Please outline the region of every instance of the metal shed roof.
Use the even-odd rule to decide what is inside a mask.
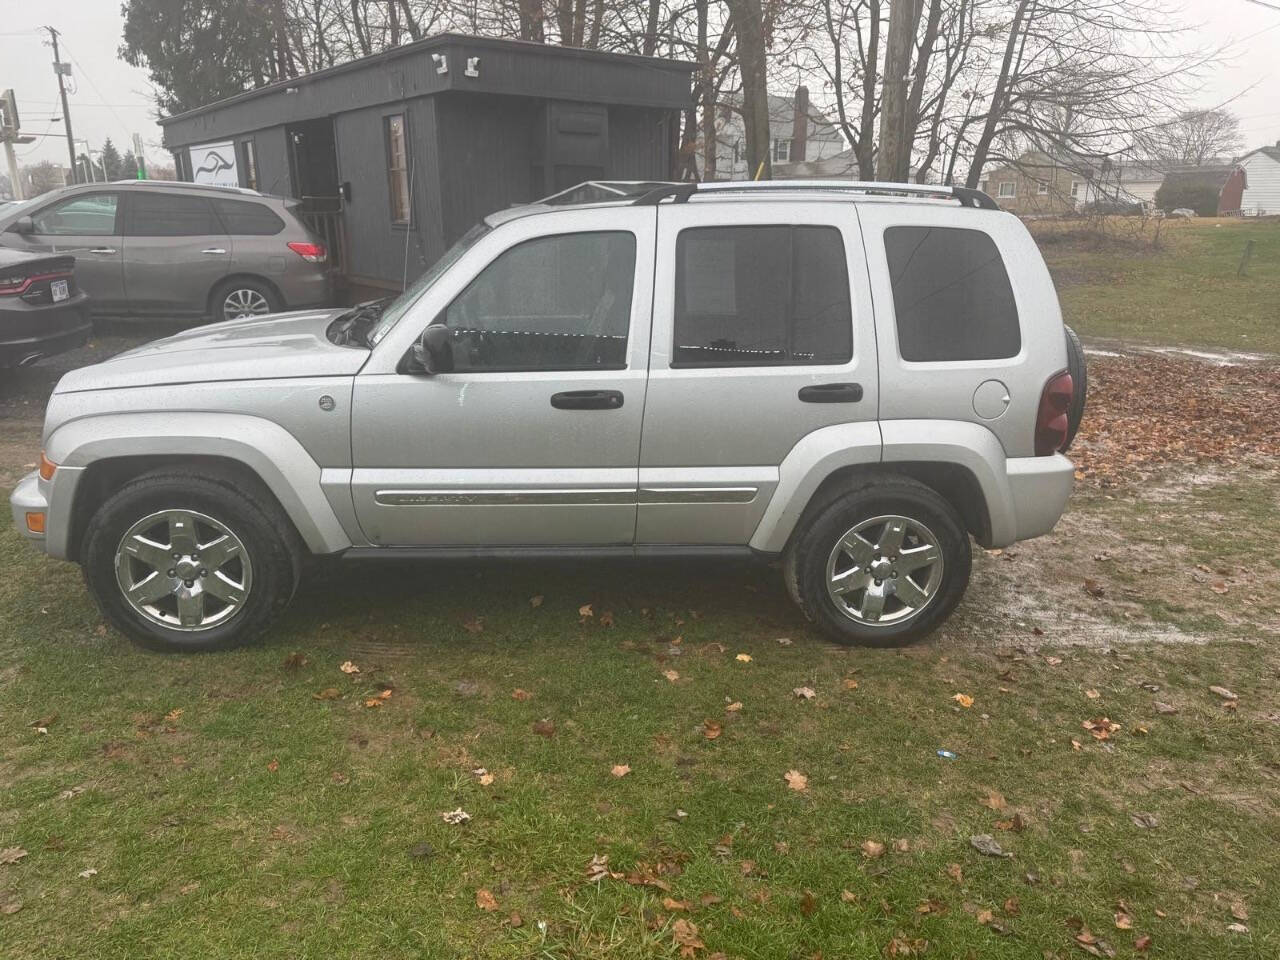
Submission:
[[[427,38],[286,81],[281,81],[161,120],[166,145],[172,148],[253,131],[282,123],[294,122],[449,91],[456,91],[686,110],[692,103],[690,75],[697,65],[688,62],[535,43],[449,33]],[[478,58],[478,76],[466,75],[469,59]],[[443,57],[448,70],[441,74],[435,55]]]

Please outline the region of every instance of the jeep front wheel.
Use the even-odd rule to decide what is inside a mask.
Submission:
[[[784,566],[791,592],[807,617],[840,643],[885,646],[909,642],[927,634],[948,616],[963,596],[969,577],[971,557],[968,536],[956,511],[932,489],[909,478],[881,478],[868,482],[834,499],[807,521],[788,552]]]
[[[140,646],[163,651],[199,651],[223,649],[243,644],[260,635],[291,599],[299,579],[299,558],[282,514],[269,498],[228,478],[169,470],[138,477],[101,505],[87,528],[82,557],[85,579],[106,619]]]

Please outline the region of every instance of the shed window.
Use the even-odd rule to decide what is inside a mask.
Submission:
[[[258,190],[258,177],[256,165],[256,158],[254,140],[242,140],[239,145],[240,153],[240,163],[243,181],[243,186],[253,190]]]
[[[1037,191],[1038,195],[1047,195],[1049,191],[1049,183],[1042,181],[1037,184]]]
[[[398,225],[408,225],[411,218],[410,189],[405,118],[403,114],[397,114],[386,117],[386,143],[391,223]]]
[[[778,138],[774,140],[773,161],[781,163],[789,162],[791,160],[792,146],[793,140]]]
[[[998,196],[1001,198],[1014,198],[1016,195],[1016,181],[1001,181],[998,186]]]

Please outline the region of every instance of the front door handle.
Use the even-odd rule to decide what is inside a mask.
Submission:
[[[802,402],[815,403],[841,403],[860,402],[863,397],[863,387],[857,383],[831,383],[825,384],[805,386],[799,390],[798,397]]]
[[[88,251],[93,254],[111,255],[117,252],[116,248],[104,247],[100,247],[96,248],[92,248]]]
[[[223,248],[205,248],[200,252],[205,255],[225,255],[227,251]]]
[[[623,407],[624,397],[620,391],[612,390],[581,390],[555,393],[551,398],[551,406],[557,409],[572,410],[617,409]]]

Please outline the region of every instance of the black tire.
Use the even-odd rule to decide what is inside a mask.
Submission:
[[[257,297],[266,304],[266,309],[261,311],[261,315],[279,312],[283,309],[281,298],[273,286],[265,281],[247,277],[226,279],[216,286],[210,296],[210,315],[215,323],[234,318],[226,315],[224,305],[229,296],[242,295],[247,301],[258,303]]]
[[[924,637],[948,617],[963,596],[969,580],[971,561],[970,542],[962,520],[951,505],[932,489],[907,477],[871,477],[817,508],[803,521],[784,558],[783,569],[787,588],[805,616],[841,644],[884,647],[901,645]],[[871,624],[852,619],[838,608],[827,590],[827,564],[838,541],[861,522],[888,515],[902,516],[923,525],[935,537],[942,560],[941,577],[932,596],[913,614],[899,621]]]
[[[190,652],[224,650],[248,643],[261,635],[290,602],[300,580],[302,551],[296,534],[278,506],[259,485],[215,471],[166,468],[133,479],[101,505],[88,524],[80,553],[84,578],[104,618],[139,646],[163,652]],[[252,580],[242,606],[224,621],[200,630],[173,629],[137,611],[126,599],[116,576],[116,553],[127,531],[143,518],[165,510],[195,511],[224,524],[241,542],[252,565]]]
[[[1081,341],[1075,332],[1068,326],[1064,325],[1067,349],[1068,365],[1067,369],[1073,380],[1073,393],[1072,402],[1068,412],[1068,429],[1063,451],[1069,448],[1075,437],[1082,420],[1086,404],[1088,383],[1086,356]]]

